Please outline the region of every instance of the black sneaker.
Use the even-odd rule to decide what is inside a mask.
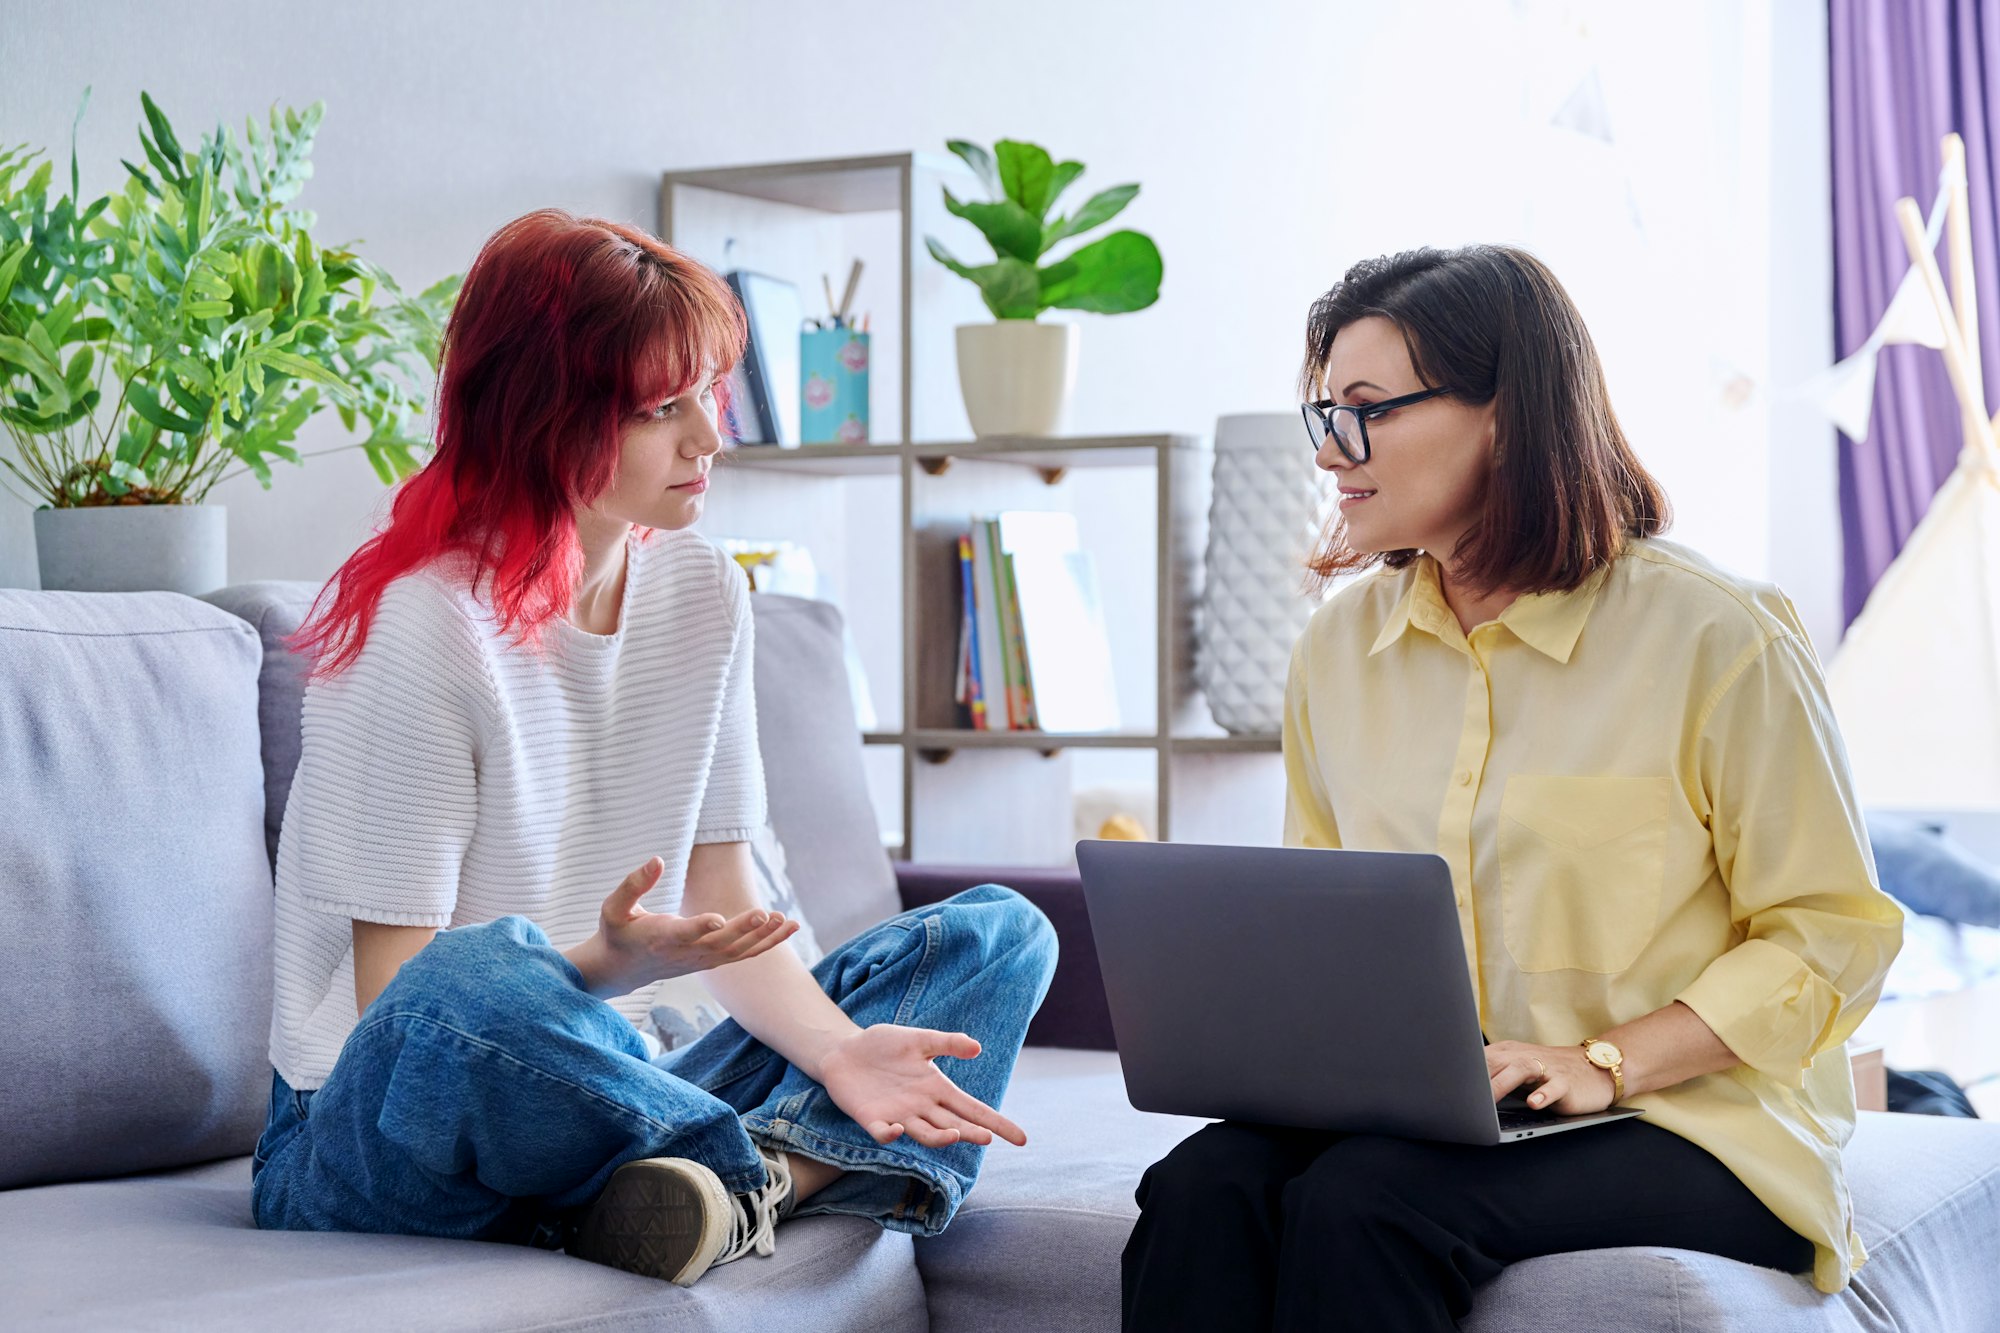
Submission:
[[[767,1256],[774,1252],[776,1226],[792,1209],[792,1179],[783,1155],[760,1148],[768,1177],[763,1189],[732,1196],[712,1169],[688,1158],[657,1158],[634,1161],[619,1167],[584,1217],[567,1249],[570,1255],[689,1287],[711,1268],[753,1252]]]

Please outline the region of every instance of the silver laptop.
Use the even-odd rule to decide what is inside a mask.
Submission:
[[[1137,1110],[1469,1144],[1503,1143],[1630,1118],[1637,1110],[1563,1117],[1493,1100],[1448,867],[1435,855],[1084,840],[1077,856],[1130,1102]]]

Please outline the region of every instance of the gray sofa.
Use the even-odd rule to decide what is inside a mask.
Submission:
[[[1032,1138],[1026,1150],[993,1150],[982,1181],[947,1234],[921,1242],[853,1219],[805,1218],[784,1228],[775,1257],[733,1263],[686,1291],[555,1254],[499,1245],[387,1236],[261,1233],[249,1224],[247,1154],[265,1117],[271,908],[269,859],[297,751],[298,668],[275,644],[303,614],[310,587],[271,583],[225,590],[207,603],[165,594],[0,593],[0,1173],[0,1328],[233,1328],[1101,1330],[1117,1326],[1118,1255],[1130,1226],[1137,1175],[1196,1124],[1130,1110],[1110,1045],[1086,917],[1074,881],[1059,873],[895,867],[880,852],[866,799],[832,608],[773,596],[756,598],[758,711],[773,813],[805,911],[829,945],[893,911],[987,878],[1015,883],[1045,908],[1063,936],[1063,965],[1004,1104]],[[1875,1257],[1845,1294],[1822,1298],[1801,1279],[1685,1252],[1640,1249],[1558,1256],[1518,1265],[1482,1292],[1469,1330],[2000,1330],[2000,1126],[1865,1114],[1849,1157],[1862,1234]]]

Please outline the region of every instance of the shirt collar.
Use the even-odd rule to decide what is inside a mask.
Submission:
[[[1523,642],[1557,662],[1568,663],[1608,575],[1608,564],[1574,590],[1531,594],[1519,597],[1498,619]],[[1410,585],[1391,612],[1370,651],[1371,658],[1397,641],[1412,625],[1447,640],[1447,622],[1456,630],[1455,617],[1443,597],[1437,562],[1428,554],[1419,555]]]

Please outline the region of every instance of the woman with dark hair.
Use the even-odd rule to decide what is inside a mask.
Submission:
[[[1626,1104],[1645,1116],[1492,1148],[1222,1123],[1198,1131],[1147,1172],[1137,1192],[1142,1213],[1123,1257],[1125,1324],[1132,1329],[1450,1330],[1470,1310],[1473,1290],[1515,1261],[1565,1250],[1676,1246],[1797,1273],[1837,1292],[1861,1260],[1840,1160],[1855,1115],[1844,1041],[1872,1006],[1900,939],[1901,913],[1881,892],[1817,661],[1788,599],[1662,539],[1669,508],[1617,425],[1590,334],[1554,275],[1526,252],[1481,246],[1410,252],[1357,264],[1311,310],[1302,380],[1315,463],[1339,477],[1340,512],[1312,566],[1315,579],[1376,568],[1318,608],[1293,652],[1284,733],[1288,845],[1436,853],[1449,862],[1495,1101],[1521,1089],[1532,1108],[1583,1114]],[[1612,1318],[1620,1292],[1591,1293]]]
[[[766,818],[752,691],[752,619],[745,577],[731,559],[692,533],[719,449],[718,396],[745,338],[742,312],[717,276],[638,229],[546,210],[515,220],[491,237],[470,270],[444,339],[433,459],[398,490],[388,521],[328,583],[294,646],[316,655],[277,859],[276,993],[270,1120],[254,1154],[253,1206],[259,1227],[451,1236],[536,1244],[684,1284],[745,1253],[772,1254],[777,1222],[800,1213],[850,1213],[923,1235],[945,1228],[995,1136],[1024,1144],[1021,1129],[994,1109],[1055,964],[1053,930],[1018,894],[988,885],[863,931],[808,972],[786,941],[798,926],[760,905],[747,843]],[[699,970],[733,1018],[672,1053],[643,1028],[656,982]]]

